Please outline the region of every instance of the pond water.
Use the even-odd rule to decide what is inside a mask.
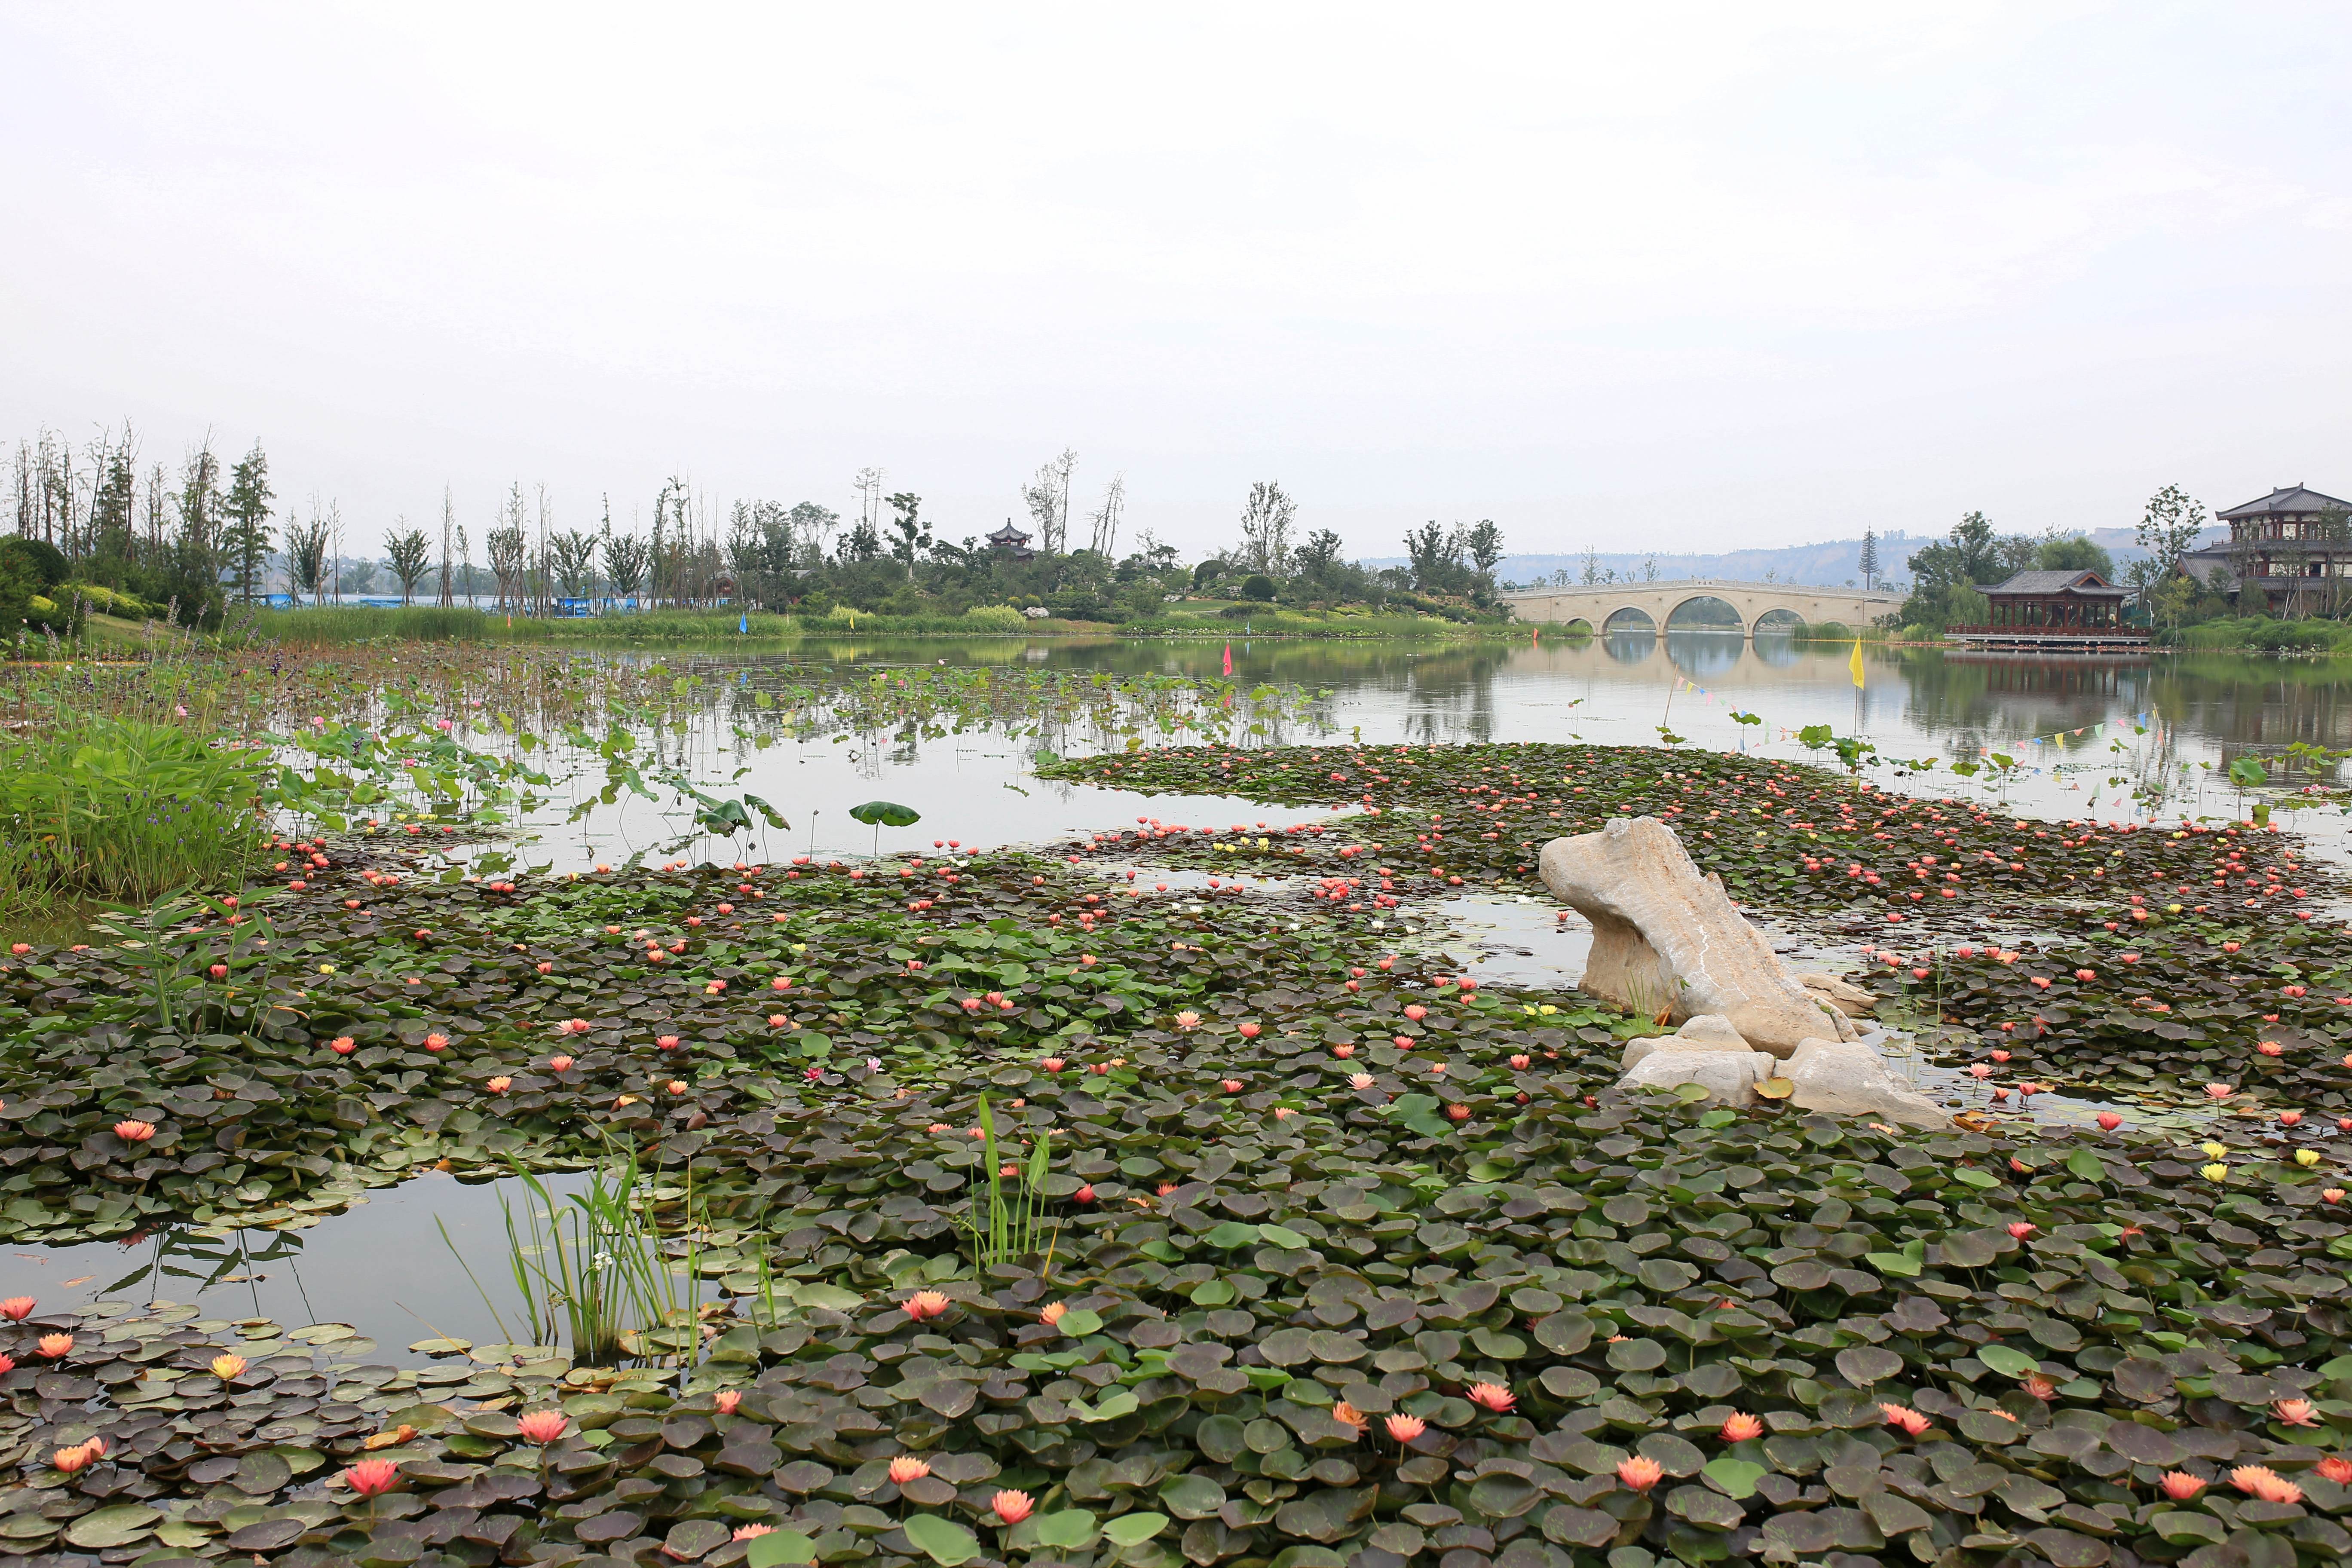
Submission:
[[[1662,728],[1690,747],[1823,761],[1796,738],[1810,724],[1871,740],[1882,763],[1868,773],[1882,788],[1996,799],[2022,815],[2116,821],[2243,815],[2242,799],[2225,770],[2240,755],[2254,756],[2292,786],[2326,782],[2311,773],[2283,773],[2291,744],[2352,749],[2352,674],[2331,664],[2215,656],[2116,660],[1864,647],[1862,689],[1850,678],[1850,647],[1698,631],[1568,638],[1530,632],[1525,645],[1231,639],[1232,672],[1238,681],[1300,687],[1323,698],[1236,737],[1241,743],[1546,742],[1658,744]],[[702,777],[727,777],[777,805],[792,831],[763,833],[751,853],[846,856],[928,848],[935,837],[975,847],[1041,841],[1156,816],[1192,823],[1285,824],[1320,816],[1223,796],[1155,796],[1036,780],[1030,769],[1036,750],[1085,752],[1114,739],[1081,727],[1013,735],[991,727],[940,734],[910,721],[758,749],[729,745],[717,725],[679,746]],[[734,653],[723,647],[661,656],[663,665],[740,696],[794,682],[815,668],[980,665],[1131,676],[1217,676],[1228,646],[1194,640],[905,639],[802,644],[787,653]],[[584,779],[534,816],[532,861],[577,869],[674,837],[678,825],[642,801],[594,807],[566,823],[600,779]],[[2281,797],[2278,820],[2342,854],[2345,816],[2336,805]],[[877,833],[849,819],[847,808],[880,795],[922,813],[919,826]],[[1952,775],[1953,763],[1975,764],[1975,778]]]
[[[1882,788],[1990,798],[2024,816],[2149,820],[2241,812],[2224,769],[2241,754],[2279,764],[2288,745],[2352,747],[2352,680],[2327,665],[2221,658],[2105,661],[1864,648],[1863,689],[1853,687],[1847,647],[1689,631],[1574,639],[1530,633],[1522,644],[1445,645],[1267,640],[1202,641],[856,639],[759,653],[719,647],[656,656],[598,654],[698,677],[709,700],[662,742],[666,757],[729,795],[747,790],[772,802],[791,824],[738,841],[707,837],[681,851],[691,858],[830,857],[1044,842],[1147,819],[1277,828],[1326,815],[1217,795],[1151,795],[1039,780],[1034,757],[1126,744],[1123,731],[1093,719],[1049,724],[890,722],[796,737],[754,698],[803,682],[812,671],[975,665],[1137,677],[1234,674],[1245,684],[1304,688],[1313,700],[1276,705],[1228,732],[1238,743],[1543,742],[1659,744],[1662,728],[1685,746],[1820,761],[1795,735],[1809,724],[1869,738],[1890,761],[1869,773]],[[442,1334],[492,1344],[520,1330],[495,1319],[450,1244],[504,1309],[512,1303],[500,1200],[521,1202],[516,1182],[466,1184],[438,1173],[326,1199],[278,1228],[218,1233],[168,1231],[118,1244],[0,1249],[0,1295],[32,1294],[51,1304],[110,1300],[188,1303],[208,1317],[350,1326],[382,1358],[414,1360],[401,1347]],[[1496,983],[1566,988],[1580,973],[1590,931],[1538,897],[1479,895],[1403,914],[1398,936],[1444,942],[1468,971]],[[603,770],[558,751],[554,795],[525,821],[528,863],[579,870],[675,843],[687,820],[654,802],[596,803]],[[1885,1045],[1895,1074],[1947,1103],[1989,1109],[1984,1087],[1924,1061],[1898,1027]],[[2341,809],[2316,798],[2277,817],[2341,863],[2347,857]],[[1772,928],[1774,946],[1799,967],[1849,968],[1857,954],[1811,931]],[[877,831],[850,820],[849,807],[879,796],[914,807],[920,824]],[[2103,1102],[2044,1094],[2025,1113],[2064,1121],[2087,1118]],[[1997,752],[2016,763],[1958,778],[1948,768]],[[1201,873],[1169,872],[1169,886],[1199,883]]]
[[[0,1246],[0,1296],[34,1295],[46,1310],[69,1310],[103,1300],[194,1306],[204,1317],[231,1321],[267,1319],[284,1326],[341,1325],[354,1334],[335,1343],[339,1355],[404,1360],[404,1346],[448,1335],[483,1345],[515,1342],[528,1331],[509,1270],[505,1219],[509,1205],[519,1218],[531,1195],[518,1179],[467,1184],[441,1172],[428,1172],[370,1192],[322,1193],[309,1212],[277,1226],[226,1230],[173,1226],[118,1240],[64,1247]],[[585,1175],[555,1173],[540,1179],[559,1198],[584,1186]]]

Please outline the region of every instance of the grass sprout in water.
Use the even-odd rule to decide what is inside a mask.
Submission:
[[[699,1238],[689,1184],[677,1236],[665,1237],[655,1215],[655,1193],[643,1185],[636,1156],[633,1153],[591,1171],[586,1191],[560,1197],[518,1163],[512,1167],[530,1193],[520,1217],[502,1195],[509,1272],[520,1297],[530,1344],[555,1344],[562,1332],[576,1363],[610,1366],[625,1357],[651,1360],[675,1356],[690,1367],[699,1344],[695,1284]],[[513,1340],[504,1317],[443,1226],[443,1239],[482,1296],[502,1334]],[[683,1276],[672,1264],[672,1245],[683,1246]]]
[[[971,1181],[970,1214],[964,1224],[972,1244],[975,1272],[984,1277],[990,1268],[1035,1257],[1041,1241],[1045,1244],[1048,1267],[1059,1224],[1046,1219],[1045,1185],[1050,1163],[1051,1132],[1041,1131],[1029,1154],[1025,1170],[1000,1147],[994,1114],[988,1095],[978,1097],[978,1119],[982,1139],[982,1166]]]

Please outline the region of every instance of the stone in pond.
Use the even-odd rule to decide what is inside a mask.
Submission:
[[[1775,1058],[1762,1052],[1716,1047],[1683,1048],[1669,1036],[1665,1047],[1649,1052],[1621,1079],[1621,1087],[1675,1088],[1693,1083],[1706,1090],[1707,1099],[1737,1108],[1757,1103],[1756,1085],[1773,1075]]]
[[[1854,1028],[1844,1014],[1817,999],[1788,973],[1764,937],[1739,914],[1716,875],[1701,877],[1675,834],[1654,817],[1613,820],[1597,832],[1552,840],[1541,852],[1538,869],[1549,889],[1591,922],[1593,936],[1581,989],[1623,1007],[1677,1022],[1699,1015],[1720,1015],[1754,1047],[1781,1058],[1808,1037],[1853,1038]]]
[[[1836,1115],[1869,1117],[1911,1126],[1934,1129],[1949,1126],[1950,1117],[1931,1100],[1895,1083],[1886,1072],[1884,1062],[1867,1043],[1813,1038],[1802,1042],[1781,1067],[1781,1074],[1795,1085],[1790,1101],[1799,1108]]]

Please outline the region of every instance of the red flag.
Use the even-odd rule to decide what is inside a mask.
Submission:
[[[1223,663],[1223,673],[1224,677],[1229,678],[1234,674],[1234,668],[1230,642],[1224,646]]]

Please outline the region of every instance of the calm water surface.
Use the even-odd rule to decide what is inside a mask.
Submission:
[[[2232,759],[2251,754],[2277,774],[2292,743],[2352,749],[2352,665],[2210,656],[2102,660],[1864,647],[1862,689],[1849,674],[1850,647],[1700,632],[1640,633],[1574,640],[1530,635],[1528,643],[1448,646],[1234,638],[1229,646],[1236,679],[1329,692],[1307,719],[1277,723],[1244,743],[1550,742],[1658,744],[1662,727],[1690,747],[1822,761],[1794,737],[1811,724],[1872,740],[1884,762],[1867,775],[1883,788],[1998,799],[2024,815],[2121,820],[2242,814],[2238,794],[2222,774]],[[794,830],[768,837],[759,852],[870,853],[877,838],[845,816],[848,807],[880,795],[921,811],[923,825],[879,836],[885,853],[953,837],[968,847],[1034,842],[1154,816],[1197,824],[1297,821],[1315,815],[1223,797],[1152,796],[1036,780],[1030,761],[1038,747],[1083,755],[1102,742],[1084,733],[924,735],[915,724],[725,756],[715,736],[689,749],[704,777],[746,769],[740,784],[782,807]],[[1208,640],[849,639],[758,656],[717,647],[660,657],[742,694],[799,680],[810,667],[986,664],[1092,672],[1216,676],[1226,645]],[[593,793],[586,781],[533,820],[544,841],[530,857],[564,869],[617,858],[677,831],[643,801],[593,810],[567,827],[573,800]],[[2280,820],[2342,851],[2343,815],[2336,807],[2283,804]],[[1984,769],[1971,781],[1948,773],[1956,762]],[[2291,785],[2323,782],[2297,772]]]
[[[1530,633],[1524,643],[1452,646],[1232,638],[1233,672],[1241,681],[1299,686],[1328,695],[1243,743],[1549,742],[1658,744],[1662,726],[1688,747],[1820,761],[1794,734],[1814,723],[1871,739],[1886,763],[1868,773],[1882,788],[1992,799],[2023,815],[2120,821],[2239,814],[2239,795],[2221,775],[2231,760],[2250,754],[2277,773],[2293,743],[2352,749],[2352,666],[2209,656],[2109,661],[1865,648],[1864,688],[1853,685],[1847,647],[1692,632],[1567,639]],[[772,800],[793,825],[746,847],[708,837],[688,851],[693,858],[871,853],[878,837],[848,818],[848,807],[878,796],[915,807],[923,823],[878,835],[885,854],[953,837],[966,849],[1040,842],[1153,816],[1193,825],[1284,825],[1325,816],[1227,797],[1147,795],[1038,780],[1032,768],[1038,749],[1082,755],[1119,739],[1080,727],[1017,734],[990,726],[931,734],[914,722],[752,748],[735,731],[775,726],[753,694],[801,683],[813,667],[982,665],[1122,674],[1219,675],[1227,649],[1220,641],[853,639],[758,654],[727,648],[616,657],[699,674],[714,695],[703,720],[665,743],[695,775]],[[362,1204],[300,1230],[247,1230],[220,1240],[172,1235],[68,1248],[0,1247],[0,1295],[179,1300],[221,1318],[352,1323],[398,1361],[398,1346],[440,1331],[487,1342],[500,1331],[442,1237],[442,1226],[502,1302],[500,1184],[470,1187],[434,1175],[370,1193]],[[1580,973],[1586,933],[1558,926],[1545,900],[1473,898],[1448,904],[1438,926],[1478,972],[1512,984],[1568,985]],[[575,869],[672,843],[686,824],[663,803],[592,804],[602,769],[580,773],[528,822],[527,862]],[[2278,816],[2338,860],[2347,858],[2343,813],[2316,802]],[[1775,944],[1797,963],[1836,967],[1852,957],[1801,931],[1774,931]],[[1956,1077],[1901,1058],[1896,1069],[1938,1095],[1971,1092]],[[1964,780],[1948,768],[1997,752],[2017,764]],[[2050,1095],[2036,1113],[2071,1120],[2093,1107]],[[2287,776],[2290,787],[2333,781],[2332,769]]]

